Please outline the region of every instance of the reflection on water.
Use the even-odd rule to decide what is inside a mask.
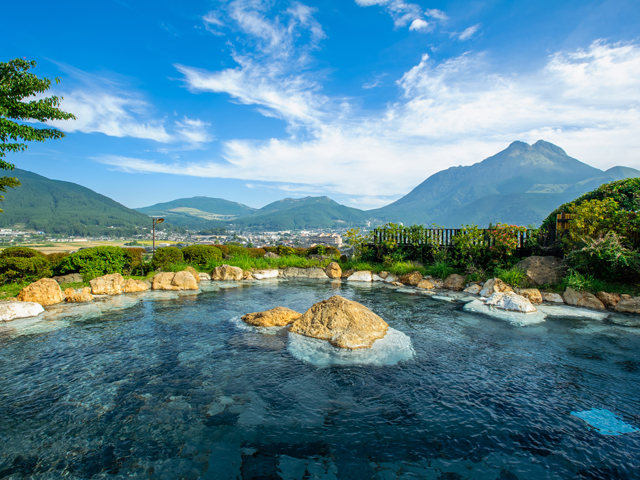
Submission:
[[[271,282],[228,288],[212,285],[199,295],[172,295],[164,301],[143,296],[122,296],[117,307],[91,306],[69,315],[51,310],[46,320],[4,327],[0,332],[0,478],[277,479],[448,479],[637,478],[640,470],[640,435],[603,436],[569,413],[597,408],[610,410],[630,424],[640,427],[640,330],[604,322],[550,317],[542,324],[520,327],[462,310],[462,303],[437,301],[422,295],[409,295],[381,286],[327,283]],[[316,366],[318,356],[294,355],[296,348],[284,329],[269,335],[240,326],[234,319],[245,313],[281,305],[300,311],[337,293],[366,305],[409,339],[414,354],[393,365]]]

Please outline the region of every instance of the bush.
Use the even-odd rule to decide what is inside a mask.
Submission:
[[[30,281],[37,281],[38,279],[51,276],[51,267],[49,262],[44,255],[31,256],[33,257],[15,256],[17,257],[6,256],[0,257],[0,280],[4,283]]]
[[[46,258],[45,254],[37,250],[25,247],[8,247],[0,252],[0,258],[10,257],[15,258],[30,258],[39,257]]]
[[[218,260],[222,259],[222,252],[216,247],[208,245],[192,245],[182,249],[182,253],[185,261],[191,264],[203,266],[208,264],[211,260]]]
[[[107,274],[118,273],[122,273],[128,264],[129,259],[128,254],[123,248],[112,246],[100,246],[78,251],[63,259],[57,267],[57,273],[63,274],[72,273],[81,273],[85,281]]]
[[[455,269],[449,262],[445,261],[440,261],[427,268],[427,273],[433,276],[444,280],[451,274],[455,273]]]
[[[246,250],[243,246],[235,245],[226,245],[228,250],[228,255],[235,256],[241,256],[246,255]]]
[[[54,267],[60,264],[62,260],[69,256],[69,252],[57,252],[55,253],[47,254],[46,256],[47,260],[51,263],[52,267]]]
[[[590,275],[583,275],[573,269],[563,280],[560,285],[563,290],[564,290],[568,287],[578,291],[586,291],[595,293],[606,289],[606,284]]]
[[[513,287],[526,287],[527,285],[526,273],[522,270],[518,268],[514,267],[509,269],[503,269],[499,268],[495,269],[494,274],[496,277],[500,279],[504,282]]]
[[[282,245],[278,245],[275,249],[275,253],[279,255],[280,256],[286,256],[297,255],[298,252],[293,248],[288,246]]]
[[[576,271],[604,279],[610,279],[623,278],[630,281],[640,277],[640,257],[639,253],[624,246],[617,234],[611,231],[602,238],[583,238],[584,246],[569,253],[566,258],[566,263]]]
[[[252,258],[262,258],[266,254],[266,250],[262,248],[248,248],[246,251],[247,255]]]
[[[310,248],[305,251],[305,255],[317,254],[315,255],[336,256],[340,256],[340,251],[336,248],[331,246],[317,245]]]
[[[156,250],[152,262],[153,268],[156,270],[169,271],[174,264],[184,262],[184,256],[181,250],[176,247],[161,247]]]
[[[214,246],[220,250],[223,256],[223,257],[229,255],[229,249],[227,245],[215,244]]]

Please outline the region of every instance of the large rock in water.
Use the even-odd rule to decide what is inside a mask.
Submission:
[[[303,278],[324,279],[328,278],[326,274],[324,269],[317,267],[305,268],[291,267],[287,267],[282,270],[282,276],[286,278]]]
[[[590,293],[586,292],[577,291],[569,287],[564,291],[563,298],[567,304],[571,305],[584,307],[596,309],[601,310],[605,310],[604,304],[594,295]]]
[[[387,333],[388,325],[383,319],[361,304],[351,301],[339,296],[335,296],[315,304],[296,321],[291,325],[290,332],[320,339],[327,340],[336,347],[350,349],[370,348],[376,340],[383,338]]]
[[[67,303],[84,303],[93,301],[94,297],[91,293],[91,289],[88,287],[84,287],[81,291],[77,292],[73,289],[69,288],[64,291],[65,299]]]
[[[496,292],[491,295],[485,304],[499,309],[525,313],[533,313],[537,311],[528,299],[513,292]]]
[[[342,270],[340,266],[337,262],[332,262],[326,267],[325,272],[328,277],[332,279],[337,279],[341,278],[342,274]]]
[[[524,271],[527,279],[530,283],[536,285],[555,284],[560,283],[565,273],[565,268],[562,263],[561,259],[551,256],[533,256],[522,260],[516,264],[516,267]]]
[[[487,281],[484,285],[482,289],[479,294],[483,297],[490,297],[493,293],[512,292],[512,288],[500,279],[498,278],[494,278]]]
[[[197,290],[198,286],[192,274],[188,272],[182,271],[177,273],[169,272],[157,273],[152,280],[152,290],[169,290],[173,291],[190,290]]]
[[[533,304],[541,304],[543,300],[540,292],[538,289],[530,288],[525,289],[516,289],[516,293],[526,298]]]
[[[403,283],[405,285],[413,286],[417,286],[418,284],[423,278],[422,274],[418,271],[414,271],[403,275],[399,278],[399,282]]]
[[[146,281],[131,279],[127,279],[124,284],[123,289],[124,293],[136,293],[140,292],[147,291],[151,288],[151,283]]]
[[[373,275],[371,271],[366,270],[362,271],[357,271],[355,272],[347,278],[347,281],[370,282],[374,281],[373,280]]]
[[[621,300],[617,303],[615,307],[615,311],[619,312],[630,313],[640,313],[640,297],[632,297],[629,295],[621,295]]]
[[[184,271],[191,273],[194,277],[197,283],[200,283],[200,276],[198,272],[191,266],[187,266]]]
[[[6,322],[21,318],[34,317],[45,311],[41,304],[33,302],[10,301],[8,302],[0,302],[0,321]]]
[[[268,269],[264,270],[258,270],[254,272],[253,273],[253,277],[258,280],[277,278],[279,275],[279,271],[276,269]]]
[[[603,304],[607,308],[615,308],[620,301],[622,297],[618,294],[614,293],[610,293],[602,291],[598,291],[596,296]]]
[[[444,284],[444,288],[452,290],[461,291],[465,288],[466,281],[464,276],[457,274],[451,274],[445,279]]]
[[[114,273],[95,278],[90,281],[91,289],[91,293],[94,295],[117,295],[123,293],[123,289],[125,281],[123,277],[118,273]]]
[[[265,327],[280,327],[288,325],[299,319],[302,315],[300,313],[284,307],[274,307],[276,308],[261,312],[250,313],[243,316],[240,318],[246,323],[254,326]]]
[[[211,275],[211,280],[218,281],[239,281],[243,279],[243,271],[241,268],[224,264],[224,265],[215,268]]]
[[[18,301],[39,303],[40,305],[45,306],[61,303],[64,299],[63,293],[59,285],[55,280],[48,278],[43,278],[23,288],[16,297]]]

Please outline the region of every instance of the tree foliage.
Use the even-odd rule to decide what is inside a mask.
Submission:
[[[17,153],[26,150],[28,146],[25,142],[36,141],[43,142],[48,139],[58,139],[64,137],[64,133],[54,128],[37,128],[23,123],[37,121],[45,123],[49,120],[67,120],[76,118],[73,114],[63,111],[59,108],[61,97],[54,96],[37,98],[51,87],[51,80],[44,78],[39,78],[28,70],[36,66],[36,62],[19,59],[15,59],[8,62],[0,62],[0,169],[7,170],[12,170],[16,167],[4,159],[7,152]],[[4,176],[0,178],[0,192],[6,192],[7,188],[17,187],[21,184],[16,178]],[[27,101],[30,96],[36,98]],[[54,82],[60,83],[57,77]],[[0,195],[0,201],[4,198]]]

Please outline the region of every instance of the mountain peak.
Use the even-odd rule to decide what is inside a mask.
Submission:
[[[538,151],[543,151],[552,152],[556,154],[566,156],[566,152],[561,148],[549,142],[542,140],[538,140],[532,147]]]

